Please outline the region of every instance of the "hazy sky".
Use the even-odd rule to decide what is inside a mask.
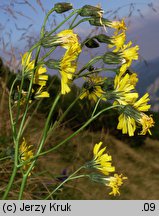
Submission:
[[[121,0],[95,0],[79,1],[71,0],[65,2],[71,2],[76,9],[86,4],[91,4],[95,6],[100,3],[102,7],[105,12],[112,11],[119,9],[118,14],[121,19],[124,16],[128,16],[131,9],[130,4],[131,2],[135,8],[135,13],[133,13],[131,19],[127,19],[127,22],[131,20],[128,31],[128,40],[132,39],[135,43],[140,45],[140,53],[146,60],[151,59],[159,57],[159,19],[159,0]],[[22,49],[23,44],[25,44],[24,40],[19,40],[24,33],[24,36],[27,30],[27,34],[38,34],[39,31],[44,18],[45,14],[41,7],[38,5],[36,0],[28,0],[28,4],[22,4],[25,0],[0,0],[0,46],[4,45],[2,41],[7,42],[8,39],[8,48],[11,44],[14,46],[21,46]],[[46,12],[56,3],[60,0],[48,0],[42,1],[41,2]],[[87,28],[82,29],[84,34],[87,32]],[[107,17],[112,13],[107,13]],[[58,16],[57,20],[62,18]],[[150,3],[153,2],[153,4]]]

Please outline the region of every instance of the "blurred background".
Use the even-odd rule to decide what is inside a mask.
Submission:
[[[137,89],[141,97],[146,92],[150,93],[151,112],[155,121],[155,126],[152,130],[152,135],[128,137],[116,129],[118,118],[118,113],[114,111],[110,111],[103,115],[89,126],[83,132],[53,154],[41,158],[37,166],[35,174],[29,180],[28,189],[25,193],[25,199],[41,199],[46,196],[46,191],[51,190],[52,186],[60,183],[53,178],[60,173],[69,174],[77,167],[92,157],[92,149],[95,143],[101,140],[108,146],[108,150],[112,156],[116,170],[123,173],[128,176],[128,180],[121,190],[121,196],[112,199],[159,199],[159,113],[159,39],[159,1],[141,0],[97,0],[77,1],[74,0],[65,2],[71,2],[75,8],[79,8],[86,4],[100,5],[104,11],[104,17],[114,21],[124,17],[128,27],[127,34],[127,41],[131,40],[140,46],[139,55],[139,60],[132,65],[132,69],[138,74],[139,80]],[[12,142],[8,110],[8,94],[10,86],[16,74],[21,68],[21,55],[25,52],[38,40],[41,27],[46,13],[59,1],[45,0],[1,0],[0,3],[0,157],[12,156],[14,152]],[[78,180],[64,186],[57,194],[57,199],[110,199],[107,189],[103,186],[98,185],[87,180]],[[87,101],[77,103],[71,113],[69,113],[54,137],[50,137],[47,141],[46,149],[52,146],[81,126],[84,121],[88,118],[88,114],[93,106]],[[41,102],[34,116],[34,120],[29,126],[25,133],[31,144],[35,143],[38,136],[40,136],[46,114],[59,88],[60,80],[55,71],[49,70],[49,79],[51,98]],[[53,122],[66,108],[75,97],[81,85],[80,81],[73,86],[73,91],[64,98],[62,98],[52,119]],[[0,166],[2,183],[1,190],[5,190],[5,184],[8,180],[13,161],[4,161]],[[77,27],[75,31],[79,34],[81,40],[87,37],[94,29],[85,24]],[[53,14],[49,19],[47,30],[53,29],[67,14],[63,15]],[[81,64],[85,63],[94,56],[103,51],[101,47],[101,50],[90,50],[86,49],[84,54],[80,59]],[[19,188],[18,179],[12,197],[14,199]],[[100,109],[106,104],[101,104],[99,108]],[[83,112],[76,112],[81,108]]]

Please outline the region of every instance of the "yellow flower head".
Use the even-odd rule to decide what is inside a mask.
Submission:
[[[120,75],[116,75],[116,76],[114,80],[114,92],[116,96],[116,98],[115,105],[116,103],[117,102],[122,105],[131,104],[134,100],[138,98],[138,93],[132,91],[134,91],[135,90],[133,85],[131,84],[130,83],[130,75],[128,74],[124,75],[126,76],[121,77]]]
[[[84,84],[84,92],[81,94],[80,99],[83,99],[84,97],[88,97],[89,100],[95,100],[93,101],[97,102],[97,99],[101,97],[103,97],[101,96],[105,93],[102,89],[102,86],[104,82],[105,79],[101,77],[91,76],[93,77],[90,77],[88,81]],[[104,98],[102,98],[102,100],[107,100]]]
[[[138,78],[136,73],[132,73],[131,75],[130,73],[130,84],[134,86],[135,88],[137,81],[138,83]]]
[[[30,61],[31,59],[32,53],[30,52],[31,53],[27,52],[23,54],[25,55],[22,56],[22,62],[21,63],[25,73],[30,72],[31,74],[34,67],[34,61]]]
[[[150,129],[152,127],[153,127],[155,122],[154,121],[152,117],[147,115],[143,113],[141,113],[141,118],[138,120],[139,122],[142,126],[142,132],[141,130],[140,135],[145,135],[148,131],[150,135],[152,135]]]
[[[106,179],[108,182],[107,184],[106,182],[106,186],[110,187],[112,190],[109,194],[110,195],[114,195],[115,197],[118,193],[120,195],[119,189],[123,184],[123,180],[125,180],[128,178],[122,175],[123,174],[117,175],[119,174],[113,174],[115,175],[111,177]]]
[[[136,121],[141,125],[142,125],[142,132],[141,130],[140,135],[145,135],[148,131],[151,136],[151,133],[150,128],[154,126],[154,121],[152,117],[151,116],[147,116],[144,112],[148,111],[150,108],[152,106],[146,103],[150,100],[149,98],[149,94],[147,93],[137,101],[133,104],[134,108],[140,112],[140,116],[138,117]]]
[[[32,158],[33,156],[33,154],[32,145],[28,145],[24,137],[23,140],[19,148],[20,161],[23,162],[24,162]],[[31,162],[26,163],[28,164],[23,165],[22,169],[25,171],[28,169],[31,163]]]
[[[57,34],[57,36],[61,39],[59,39],[61,42],[61,46],[66,49],[68,49],[74,44],[78,43],[78,38],[77,34],[74,33],[73,30],[64,30]]]
[[[77,45],[79,44],[74,44],[67,50],[60,63],[60,67],[61,81],[61,93],[64,94],[69,93],[71,89],[70,89],[69,85],[70,85],[72,78],[73,80],[73,75],[75,74],[77,66],[77,64],[76,60],[80,51],[81,51],[79,46]]]
[[[106,150],[106,147],[101,149],[100,148],[102,144],[102,142],[99,142],[99,143],[95,145],[93,151],[94,157],[93,164],[94,168],[95,168],[101,171],[103,174],[108,175],[110,175],[108,174],[115,171],[115,167],[113,165],[112,167],[111,160],[112,162],[112,157],[106,153],[103,152]]]
[[[33,74],[33,84],[37,84],[41,86],[45,86],[46,84],[47,79],[48,81],[48,75],[45,74],[47,71],[45,67],[44,68],[43,64],[38,66],[37,67],[35,71],[34,76],[33,73],[35,60],[30,61],[31,59],[31,57],[32,53],[27,52],[23,55],[22,60],[22,64],[24,71],[25,75],[30,79],[32,79],[32,76]]]
[[[46,84],[47,79],[48,81],[48,75],[45,74],[47,71],[45,67],[42,66],[44,65],[39,65],[41,66],[38,66],[35,72],[33,80],[33,84],[37,84],[41,86],[45,86]]]
[[[46,98],[50,97],[50,96],[48,92],[43,90],[43,86],[40,86],[36,91],[32,90],[34,91],[33,94],[34,92],[34,97],[35,99]]]
[[[114,52],[118,52],[120,49],[124,44],[126,39],[126,35],[125,32],[121,32],[123,33],[113,36],[112,36],[110,40],[111,44],[108,45],[109,48],[111,48],[115,46],[117,48],[112,51]]]
[[[76,34],[74,34],[72,30],[65,30],[60,33],[57,35],[62,37],[63,36],[68,37],[66,41],[65,39],[64,42],[62,45],[63,48],[68,49],[61,60],[60,65],[61,83],[61,93],[64,94],[68,93],[71,91],[70,86],[70,84],[77,67],[77,61],[76,63],[79,53],[80,55],[81,49],[81,47],[79,43],[78,44],[78,39]]]
[[[115,29],[117,31],[115,32],[116,34],[120,31],[126,31],[127,29],[124,19],[120,20],[122,21],[113,21],[110,23],[110,27]]]
[[[151,133],[150,128],[154,126],[154,121],[152,117],[151,116],[147,116],[144,112],[148,111],[150,107],[151,106],[146,103],[149,101],[149,96],[147,92],[144,96],[137,101],[137,100],[130,106],[126,106],[126,108],[124,108],[123,112],[119,117],[118,119],[119,121],[117,128],[118,129],[122,130],[123,135],[124,134],[128,133],[130,137],[131,136],[134,136],[134,133],[136,129],[136,123],[140,126],[142,126],[142,130],[140,133],[140,135],[145,135],[148,131],[150,135]]]
[[[120,50],[119,54],[123,60],[122,61],[122,65],[120,69],[120,73],[121,77],[126,71],[128,67],[129,68],[132,63],[133,60],[138,60],[138,54],[139,46],[137,45],[133,47],[130,47],[132,44],[131,40],[127,45],[123,45],[122,49]]]
[[[147,93],[137,101],[135,101],[134,105],[133,105],[135,109],[137,109],[139,111],[144,112],[149,110],[151,106],[152,105],[147,104],[147,103],[150,99],[149,98],[149,94]]]
[[[117,126],[117,129],[122,130],[123,135],[124,134],[127,134],[128,132],[129,136],[134,136],[134,133],[136,129],[136,124],[135,119],[123,113],[119,116],[119,119],[118,117],[119,122]]]

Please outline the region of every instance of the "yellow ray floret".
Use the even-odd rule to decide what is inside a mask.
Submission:
[[[130,84],[130,75],[128,74],[124,75],[126,76],[121,77],[120,75],[116,75],[115,79],[114,80],[114,92],[116,95],[116,100],[114,104],[116,104],[116,102],[117,102],[122,105],[131,104],[138,98],[138,93],[133,91],[136,89],[134,89],[134,85]]]
[[[105,184],[107,185],[106,186],[110,187],[112,190],[109,194],[110,195],[112,195],[116,196],[118,194],[120,195],[119,189],[123,184],[123,180],[125,180],[128,178],[122,175],[123,174],[117,175],[119,174],[113,174],[115,175],[109,178],[107,178],[105,179],[109,182]]]
[[[74,33],[73,30],[64,30],[57,34],[57,36],[58,36],[61,43],[61,46],[66,49],[68,49],[74,44],[78,43],[78,38],[77,34]]]
[[[47,70],[46,69],[43,64],[37,66],[34,72],[34,68],[35,60],[30,61],[31,59],[31,57],[32,53],[26,52],[22,57],[22,64],[24,72],[24,74],[27,78],[31,80],[33,76],[33,84],[37,84],[41,86],[45,86],[46,84],[47,79],[48,81],[48,75],[46,75]]]
[[[119,119],[118,117],[119,122],[117,126],[117,129],[122,130],[123,135],[124,134],[127,134],[128,132],[129,136],[134,136],[134,133],[136,129],[136,124],[135,119],[131,117],[126,115],[123,113],[119,116]]]
[[[112,167],[111,160],[112,162],[112,157],[106,153],[103,152],[106,150],[106,147],[101,149],[100,148],[102,144],[102,142],[99,142],[99,143],[95,145],[93,150],[94,158],[93,162],[94,168],[95,168],[101,171],[103,174],[108,175],[110,175],[108,174],[115,171],[115,167],[113,165]]]
[[[77,58],[81,51],[81,47],[78,41],[78,38],[76,34],[74,34],[72,30],[64,30],[57,35],[63,38],[63,42],[61,46],[67,50],[62,59],[61,60],[60,65],[61,83],[61,93],[64,94],[68,93],[71,91],[70,86],[70,84],[76,71],[77,65]]]
[[[24,137],[23,140],[19,148],[20,161],[23,162],[24,162],[32,158],[33,156],[33,154],[32,145],[28,145]],[[22,166],[22,168],[24,171],[28,171],[27,170],[31,164],[31,162],[28,162],[28,163]]]
[[[112,36],[110,40],[111,44],[108,45],[109,48],[113,48],[115,45],[116,48],[112,51],[114,52],[118,52],[124,44],[126,39],[126,35],[125,32],[121,32],[123,33],[113,36]]]
[[[119,31],[126,31],[127,29],[124,19],[120,20],[122,21],[114,21],[110,22],[109,26],[112,28],[114,28],[116,30],[115,33],[116,34],[118,34]]]
[[[124,60],[122,60],[122,65],[120,69],[120,75],[122,76],[130,66],[131,65],[133,60],[138,60],[138,54],[139,46],[137,45],[133,47],[131,47],[132,43],[131,40],[128,44],[124,45],[123,46],[119,53],[120,57]]]

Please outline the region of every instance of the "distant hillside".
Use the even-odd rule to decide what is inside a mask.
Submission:
[[[139,82],[137,86],[137,88],[138,92],[142,95],[146,92],[148,92],[150,94],[152,109],[154,111],[159,111],[159,57],[155,59],[150,61],[145,61],[141,62],[134,66],[135,71],[137,71],[139,78]]]

